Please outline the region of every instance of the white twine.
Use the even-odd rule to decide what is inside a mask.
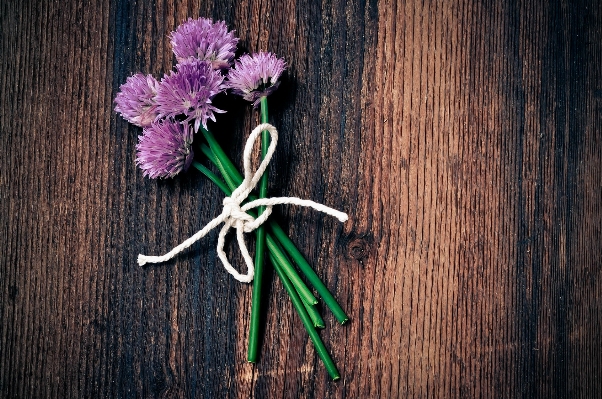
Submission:
[[[308,207],[335,217],[341,222],[345,222],[348,218],[347,214],[315,202],[294,197],[278,197],[258,199],[247,203],[241,207],[240,204],[245,201],[250,193],[255,187],[268,166],[277,144],[278,133],[275,127],[266,123],[258,126],[253,130],[246,143],[244,151],[244,179],[240,186],[229,197],[223,198],[223,212],[211,221],[202,229],[164,255],[160,256],[150,256],[139,254],[138,263],[141,267],[147,263],[159,263],[169,260],[203,237],[220,224],[224,223],[218,237],[217,248],[217,253],[225,268],[235,279],[241,282],[252,282],[254,275],[254,265],[244,241],[243,233],[252,232],[264,223],[271,214],[273,205],[284,204],[293,204]],[[248,269],[246,274],[241,274],[231,266],[224,251],[225,236],[231,227],[235,227],[239,247]],[[251,155],[255,141],[262,131],[268,131],[271,136],[271,142],[265,157],[256,172],[252,175],[251,168]],[[258,218],[254,218],[245,212],[249,210],[261,206],[266,206],[265,210]]]

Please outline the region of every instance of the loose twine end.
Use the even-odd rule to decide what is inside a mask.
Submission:
[[[144,266],[148,261],[148,256],[141,254],[139,254],[138,257],[137,261],[139,266]]]

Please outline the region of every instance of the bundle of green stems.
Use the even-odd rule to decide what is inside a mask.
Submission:
[[[318,300],[301,277],[300,272],[324,301],[339,323],[344,324],[350,319],[304,257],[280,226],[275,221],[270,219],[256,230],[255,273],[253,283],[253,292],[249,336],[249,342],[247,358],[249,362],[256,362],[258,354],[261,295],[264,271],[264,260],[266,245],[270,261],[286,290],[331,378],[336,381],[341,376],[316,329],[325,327],[325,323],[316,308]],[[201,127],[201,132],[207,142],[200,145],[200,150],[217,169],[221,177],[198,161],[193,161],[193,166],[213,182],[228,196],[242,183],[243,177],[223,150],[211,132]],[[267,193],[268,175],[266,170],[259,184],[259,198],[266,198]],[[261,123],[268,123],[267,97],[261,97]],[[265,130],[262,134],[262,159],[266,154],[270,140],[269,133]],[[264,209],[260,208],[257,213],[251,211],[247,212],[254,217],[259,216]],[[248,200],[258,199],[258,197],[251,195]]]

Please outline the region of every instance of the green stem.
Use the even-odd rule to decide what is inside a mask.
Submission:
[[[325,328],[325,324],[323,319],[315,307],[315,305],[310,305],[303,301],[303,304],[308,314],[311,319],[314,326],[316,328],[324,329]]]
[[[211,150],[211,149],[204,144],[200,144],[200,148],[203,154],[207,156],[210,161],[216,166],[224,178],[229,187],[233,190],[240,184],[240,181],[237,185],[228,172],[224,164]]]
[[[345,312],[313,269],[295,245],[278,224],[273,221],[268,221],[271,231],[283,247],[293,260],[299,267],[301,271],[323,299],[326,304],[330,309],[335,317],[341,324],[345,324],[349,319]]]
[[[260,181],[259,198],[264,198],[267,196],[268,182],[268,169],[266,169]],[[268,151],[269,146],[271,139],[269,131],[265,130],[262,133],[262,141],[261,145],[262,151],[262,160],[266,155]],[[261,123],[268,123],[268,108],[267,97],[263,96],[260,100],[261,110]],[[265,208],[266,207],[260,207],[259,216]]]
[[[255,262],[255,274],[253,283],[252,307],[251,312],[249,332],[248,357],[248,362],[256,362],[259,343],[259,330],[260,318],[261,296],[263,277],[265,247],[266,243],[266,233],[265,228],[262,224],[257,230],[256,237]],[[266,170],[260,179],[259,197],[264,199],[267,195],[268,181],[268,170]],[[262,131],[262,154],[261,159],[263,160],[267,153],[270,141],[270,136],[268,131]],[[267,97],[261,97],[261,123],[268,123],[268,110]],[[258,216],[264,212],[265,208],[264,206],[258,208]]]
[[[280,267],[279,263],[273,261],[274,267],[282,282],[285,289],[289,295],[293,304],[299,315],[314,345],[319,356],[322,360],[331,378],[334,380],[340,379],[340,375],[331,357],[318,334],[314,326],[312,321],[305,308],[302,301],[286,275]]]
[[[234,180],[235,186],[232,188],[233,190],[242,183],[243,177],[238,170],[230,160],[226,153],[223,150],[211,132],[201,126],[201,131],[215,157],[213,158],[219,159],[222,166],[226,171],[228,176]]]
[[[208,158],[212,163],[217,164],[217,159],[215,155],[207,145],[208,144],[202,143],[198,145],[204,155],[208,157]]]
[[[316,305],[318,302],[307,286],[299,276],[294,267],[292,267],[290,261],[278,245],[271,235],[267,235],[267,245],[272,258],[279,262],[280,265],[293,285],[303,301],[309,305]]]
[[[194,159],[192,165],[193,166],[207,177],[219,187],[222,191],[226,192],[230,191],[228,187],[219,177],[206,167]]]
[[[335,317],[341,324],[345,324],[349,319],[345,312],[328,289],[315,272],[295,245],[276,222],[269,220],[268,224],[271,231],[289,255],[298,266],[303,273],[322,298]],[[242,183],[243,177],[230,160],[212,134],[207,129],[200,128],[209,145],[210,149],[214,153],[214,158],[218,158],[223,169],[229,176],[227,183],[233,190]],[[249,196],[249,200],[253,200],[254,196]],[[224,173],[221,168],[220,172]]]

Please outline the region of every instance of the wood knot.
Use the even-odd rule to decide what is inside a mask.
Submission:
[[[357,260],[361,263],[370,257],[373,251],[374,240],[372,234],[366,233],[359,234],[354,232],[352,232],[343,238],[342,243],[345,249],[345,256],[349,259]]]

